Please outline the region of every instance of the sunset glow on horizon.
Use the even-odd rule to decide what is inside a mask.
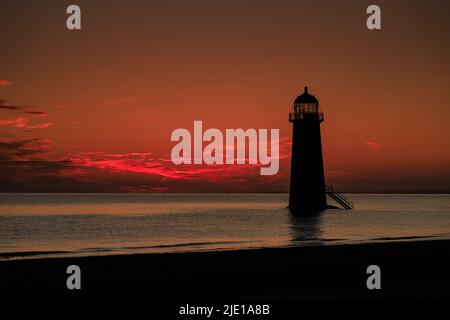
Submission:
[[[320,102],[326,120],[321,124],[326,181],[344,192],[450,192],[450,70],[448,60],[450,53],[450,4],[437,1],[379,1],[383,9],[383,29],[371,32],[365,28],[365,2],[345,1],[334,3],[295,1],[161,1],[105,2],[77,1],[83,12],[82,31],[68,31],[65,26],[65,3],[46,1],[23,4],[8,0],[0,4],[0,38],[5,47],[0,56],[0,192],[287,192],[289,187],[290,154],[292,127],[287,118],[293,101],[307,85]],[[259,165],[174,165],[169,156],[175,143],[170,140],[172,131],[178,128],[192,129],[194,120],[202,120],[205,128],[216,128],[224,132],[228,128],[280,128],[280,170],[276,176],[260,176]]]

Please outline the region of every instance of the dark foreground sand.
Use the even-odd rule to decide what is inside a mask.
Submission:
[[[372,244],[270,249],[193,253],[150,254],[65,258],[19,260],[0,262],[0,290],[2,298],[24,298],[128,298],[141,297],[153,302],[162,301],[176,301],[182,303],[197,301],[222,303],[243,301],[266,302],[287,301],[307,299],[377,299],[450,298],[450,241],[434,240]],[[70,291],[66,287],[66,267],[72,264],[80,265],[82,272],[82,289]],[[381,290],[371,291],[366,288],[366,267],[372,264],[381,266]]]

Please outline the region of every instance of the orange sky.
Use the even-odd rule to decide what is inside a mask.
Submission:
[[[450,128],[448,124],[450,113],[450,74],[448,58],[450,54],[450,4],[442,1],[377,1],[382,10],[382,31],[368,31],[365,26],[367,1],[131,1],[76,1],[82,10],[82,31],[67,31],[65,24],[67,3],[52,1],[20,2],[7,0],[0,3],[0,39],[2,46],[0,57],[0,191],[157,191],[228,192],[287,191],[289,182],[289,161],[291,126],[287,119],[292,102],[306,84],[319,100],[325,115],[322,132],[327,182],[344,191],[421,191],[450,192]],[[194,120],[202,120],[205,128],[280,128],[282,166],[278,175],[260,177],[258,167],[246,166],[199,167],[193,166],[176,167],[170,163],[171,133],[176,128],[192,128]]]

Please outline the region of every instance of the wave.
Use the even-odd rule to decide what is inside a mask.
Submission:
[[[54,250],[32,251],[24,251],[6,252],[0,253],[0,260],[17,260],[22,259],[62,257],[79,256],[105,255],[112,254],[146,254],[150,253],[157,254],[173,252],[219,251],[226,250],[238,250],[263,248],[286,247],[297,247],[321,245],[360,244],[364,244],[380,242],[393,242],[415,240],[421,240],[446,239],[450,238],[450,234],[434,234],[436,235],[422,236],[381,237],[358,240],[341,239],[337,238],[329,239],[292,239],[291,242],[284,245],[272,246],[260,242],[244,241],[191,242],[187,243],[183,243],[137,246],[109,247],[90,247],[71,250]]]
[[[403,240],[407,240],[426,239],[432,239],[445,237],[449,237],[450,235],[450,234],[439,234],[439,235],[419,236],[412,236],[392,237],[388,237],[372,238],[368,240],[371,241],[386,241]]]
[[[30,258],[36,256],[51,256],[72,255],[76,255],[101,253],[127,251],[135,251],[153,249],[169,249],[196,247],[203,247],[221,245],[240,244],[245,242],[229,241],[231,242],[223,241],[221,242],[202,242],[182,243],[166,245],[158,245],[136,246],[130,246],[110,248],[84,248],[77,250],[62,250],[32,251],[28,251],[6,252],[0,253],[0,260],[7,260],[17,258]]]

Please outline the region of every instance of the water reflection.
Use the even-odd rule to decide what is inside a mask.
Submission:
[[[289,218],[291,234],[291,241],[290,239],[292,245],[298,245],[299,243],[320,241],[321,237],[321,229],[322,215],[320,213],[312,215],[301,216],[289,214]]]

